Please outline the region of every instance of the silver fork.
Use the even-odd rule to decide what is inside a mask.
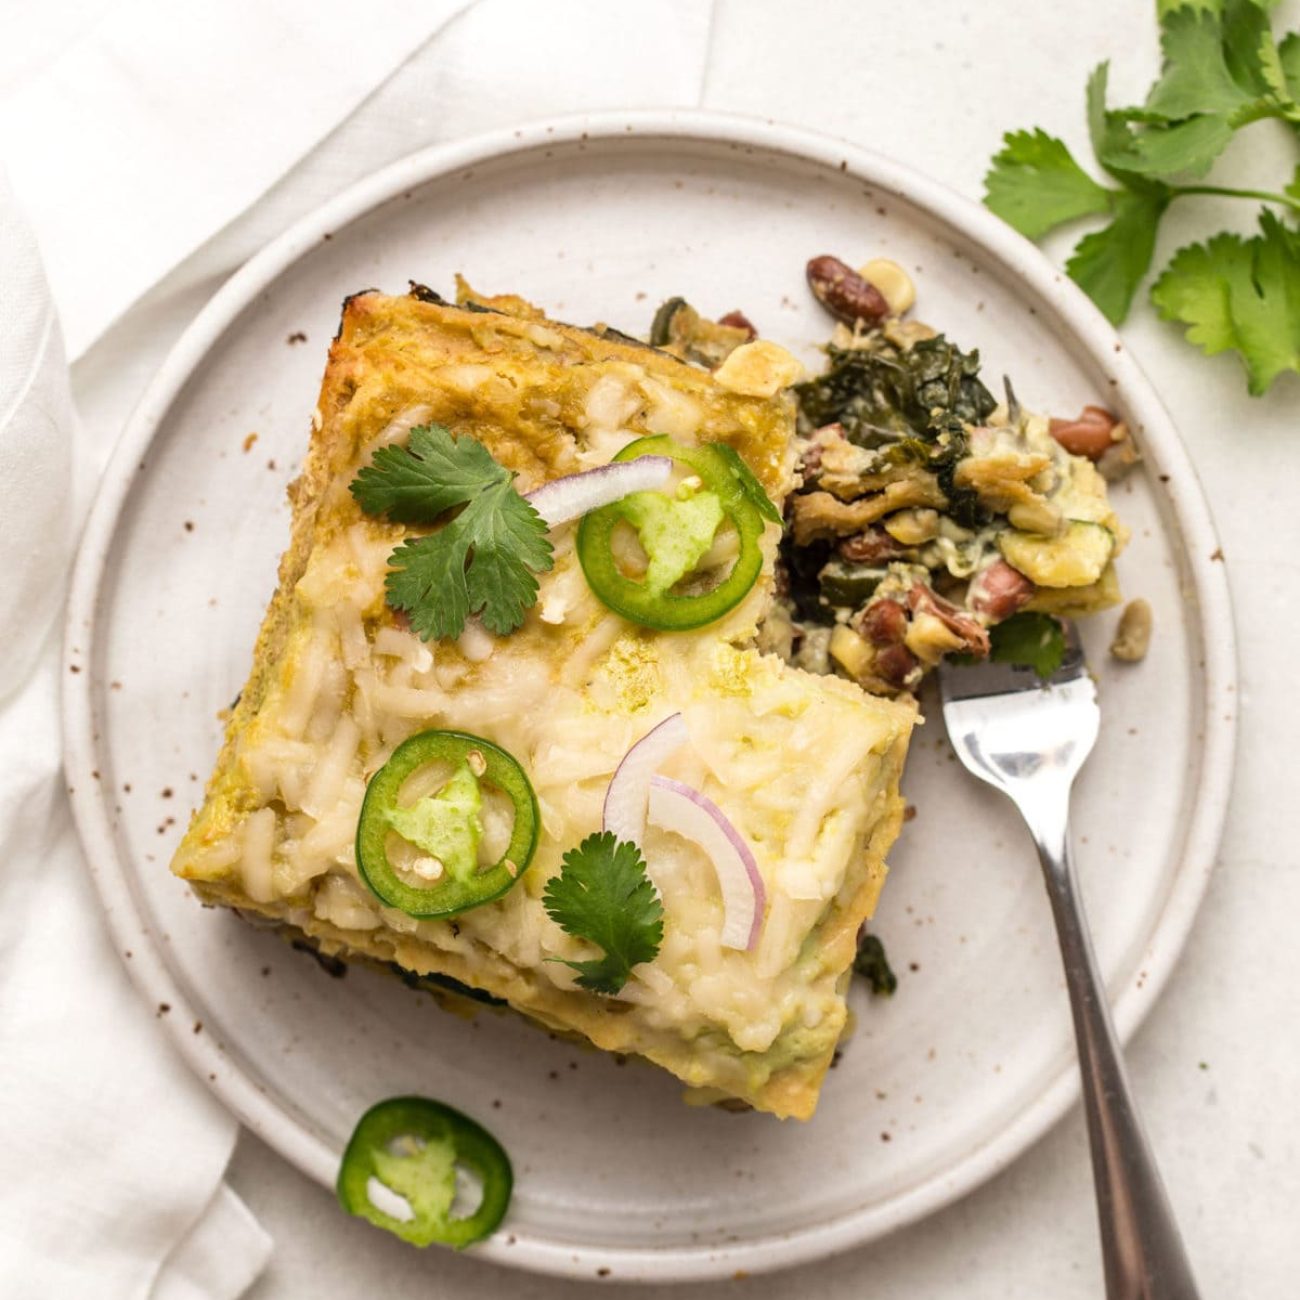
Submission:
[[[1097,738],[1100,715],[1096,694],[1075,629],[1066,622],[1066,652],[1059,670],[1045,683],[1032,668],[987,662],[970,665],[943,664],[939,676],[944,718],[951,743],[966,769],[1010,798],[1022,814],[1039,852],[1062,953],[1076,1036],[1096,1191],[1107,1300],[1196,1300],[1198,1292],[1167,1196],[1138,1115],[1096,964],[1078,890],[1068,827],[1070,789]]]

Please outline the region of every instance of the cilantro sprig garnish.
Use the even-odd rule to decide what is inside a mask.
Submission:
[[[349,487],[364,512],[408,524],[439,526],[427,535],[409,539],[392,552],[386,586],[388,604],[408,614],[412,627],[424,640],[460,636],[469,615],[477,615],[491,632],[504,636],[520,627],[539,590],[535,574],[551,569],[554,560],[544,520],[513,486],[514,475],[495,461],[484,445],[469,437],[456,438],[442,425],[431,424],[411,429],[408,445],[381,448]]]
[[[1248,240],[1227,232],[1179,251],[1152,288],[1151,297],[1162,317],[1187,324],[1187,338],[1208,356],[1234,349],[1242,355],[1248,371],[1250,392],[1263,394],[1282,371],[1300,371],[1300,232],[1285,225],[1267,209],[1259,214],[1260,235]]]
[[[1092,151],[1108,182],[1100,182],[1081,167],[1063,142],[1041,130],[1008,132],[986,178],[985,204],[1028,238],[1039,239],[1060,226],[1088,217],[1108,217],[1105,225],[1081,237],[1065,267],[1114,324],[1122,323],[1151,267],[1160,223],[1170,204],[1187,196],[1212,195],[1264,201],[1259,234],[1250,239],[1224,233],[1178,251],[1152,288],[1150,296],[1163,318],[1187,326],[1187,338],[1209,355],[1231,349],[1241,354],[1251,394],[1263,394],[1283,371],[1300,371],[1300,234],[1274,211],[1300,222],[1300,167],[1282,190],[1241,189],[1203,183],[1205,177],[1237,132],[1263,119],[1281,120],[1300,136],[1300,31],[1276,41],[1270,24],[1270,0],[1158,0],[1164,68],[1141,106],[1111,107],[1107,101],[1108,64],[1102,63],[1087,80],[1086,105]]]
[[[663,939],[663,907],[655,887],[649,878],[641,851],[635,843],[618,840],[611,831],[592,834],[563,856],[561,873],[549,881],[542,900],[550,917],[572,936],[592,942],[604,950],[602,958],[578,961],[558,959],[578,973],[576,981],[585,990],[612,995],[618,993],[626,983],[634,966],[654,959]]]

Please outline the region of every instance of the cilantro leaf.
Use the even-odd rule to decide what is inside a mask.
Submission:
[[[1218,14],[1222,12],[1223,0],[1157,0],[1157,16],[1162,23],[1171,14],[1180,10],[1188,10]]]
[[[386,587],[390,605],[409,614],[412,628],[425,640],[459,636],[470,613],[479,614],[489,631],[503,636],[520,627],[540,588],[533,573],[549,570],[554,560],[543,520],[506,480],[487,487],[451,521],[426,537],[410,539],[392,553]]]
[[[1042,679],[1049,678],[1061,664],[1065,649],[1064,633],[1058,621],[1046,613],[1023,611],[990,628],[990,658],[995,661],[1032,667]]]
[[[1101,62],[1088,78],[1086,98],[1089,135],[1097,161],[1123,190],[1095,186],[1060,142],[1040,131],[1008,133],[986,180],[986,204],[1024,234],[1037,238],[1077,213],[1110,211],[1110,224],[1081,238],[1067,264],[1067,270],[1115,325],[1123,322],[1152,261],[1158,226],[1169,204],[1180,197],[1203,194],[1259,200],[1300,213],[1300,167],[1283,191],[1173,182],[1180,175],[1196,178],[1208,172],[1237,130],[1266,117],[1284,120],[1300,133],[1300,31],[1275,42],[1270,19],[1277,0],[1156,0],[1163,55],[1162,71],[1142,107],[1110,108],[1107,103],[1109,63]],[[1242,353],[1252,394],[1263,393],[1283,370],[1296,370],[1297,234],[1266,209],[1260,215],[1262,234],[1249,241],[1225,234],[1182,250],[1151,293],[1162,316],[1188,324],[1188,338],[1211,353],[1233,348]]]
[[[1207,172],[1232,137],[1234,128],[1225,117],[1214,115],[1199,115],[1171,125],[1153,125],[1134,136],[1127,150],[1110,154],[1109,161],[1129,172],[1164,178],[1179,173],[1200,176]]]
[[[1260,213],[1261,234],[1248,240],[1225,232],[1205,242],[1180,249],[1152,289],[1152,299],[1163,318],[1187,325],[1187,338],[1209,356],[1228,350],[1238,351],[1247,370],[1249,392],[1260,396],[1285,371],[1300,371],[1300,232],[1290,229],[1267,209]]]
[[[1300,31],[1288,34],[1277,47],[1278,61],[1289,96],[1293,100],[1300,100]]]
[[[616,995],[625,985],[634,966],[654,959],[663,939],[663,908],[637,844],[618,840],[610,831],[591,834],[563,856],[561,873],[549,880],[542,900],[550,917],[570,935],[599,945],[605,953],[600,959],[562,962],[577,972],[577,983],[587,991]]]
[[[551,569],[554,557],[544,521],[513,487],[513,474],[497,463],[482,444],[469,437],[456,438],[443,426],[427,425],[412,430],[408,446],[381,448],[350,486],[363,510],[404,523],[436,525],[450,509],[461,511],[427,536],[409,539],[392,552],[386,586],[389,605],[408,614],[413,628],[424,640],[460,635],[470,614],[479,614],[487,629],[501,636],[518,629],[539,593],[535,574]]]
[[[1113,132],[1100,151],[1103,162],[1128,172],[1151,176],[1169,176],[1184,172],[1197,176],[1207,172],[1240,125],[1277,111],[1262,64],[1264,44],[1273,51],[1267,17],[1248,0],[1231,0],[1236,44],[1230,42],[1224,19],[1217,11],[1176,8],[1162,22],[1163,73],[1148,94],[1145,109],[1126,116],[1143,124],[1141,131]]]
[[[1003,149],[992,159],[992,166],[985,178],[985,205],[1025,236],[1035,240],[1060,224],[1080,217],[1110,211],[1112,193],[1083,171],[1063,142],[1040,130],[1008,132],[1003,139]]]
[[[1149,93],[1144,110],[1126,110],[1125,117],[1144,124],[1140,131],[1114,129],[1096,146],[1102,162],[1111,168],[1152,176],[1168,176],[1183,172],[1196,176],[1206,173],[1238,128],[1265,117],[1279,117],[1300,124],[1300,109],[1290,92],[1278,47],[1274,44],[1267,9],[1253,0],[1225,0],[1216,6],[1179,6],[1162,13],[1163,72]]]
[[[1183,7],[1170,12],[1162,21],[1161,45],[1164,58],[1164,71],[1149,93],[1146,103],[1148,109],[1170,121],[1180,121],[1198,114],[1230,115],[1254,97],[1252,90],[1241,85],[1228,68],[1222,19],[1218,14]]]
[[[411,429],[407,446],[390,445],[375,451],[371,465],[361,469],[349,489],[364,511],[373,515],[384,515],[398,523],[434,524],[447,510],[470,501],[485,485],[510,481],[511,475],[495,461],[484,445],[469,437],[455,438],[446,427],[432,424]]]
[[[1100,165],[1113,177],[1129,188],[1139,192],[1164,193],[1167,189],[1161,182],[1149,179],[1130,169],[1125,168],[1121,160],[1131,152],[1137,137],[1131,123],[1142,118],[1141,110],[1120,111],[1107,108],[1109,62],[1104,60],[1090,74],[1086,87],[1086,103],[1089,132],[1093,151]]]
[[[1112,323],[1119,324],[1126,317],[1136,290],[1149,269],[1153,254],[1157,227],[1168,201],[1165,196],[1127,191],[1116,196],[1114,218],[1108,226],[1083,237],[1066,264],[1067,272],[1088,294]]]
[[[711,445],[724,459],[744,496],[758,511],[763,518],[778,524],[783,523],[783,517],[745,461],[731,445],[719,442]]]
[[[1281,49],[1274,41],[1268,11],[1273,5],[1253,0],[1227,0],[1223,11],[1225,61],[1238,83],[1251,89],[1258,97],[1254,105],[1249,105],[1234,117],[1234,125],[1243,125],[1259,116],[1277,116],[1290,121],[1293,125],[1300,124],[1300,106],[1296,102],[1296,91],[1289,83]]]

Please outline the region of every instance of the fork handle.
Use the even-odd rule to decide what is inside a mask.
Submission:
[[[1164,1186],[1141,1125],[1097,967],[1078,888],[1068,832],[1068,795],[1050,826],[1030,824],[1042,865],[1062,951],[1082,1074],[1082,1094],[1090,1142],[1108,1300],[1196,1300],[1199,1295]]]

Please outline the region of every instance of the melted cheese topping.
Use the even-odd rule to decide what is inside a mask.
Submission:
[[[683,711],[691,740],[662,770],[713,798],[753,849],[772,901],[757,949],[750,953],[721,948],[722,903],[713,866],[693,843],[652,826],[644,841],[645,856],[666,908],[665,942],[655,962],[637,969],[620,999],[643,1008],[647,1024],[690,1037],[715,1027],[741,1052],[766,1052],[787,1026],[814,1027],[836,1012],[836,978],[806,979],[798,963],[800,948],[846,880],[884,798],[882,761],[911,724],[908,710],[878,707],[835,680],[816,680],[722,639],[647,635],[602,608],[582,581],[569,526],[556,535],[557,565],[542,581],[539,611],[564,601],[563,621],[547,623],[536,610],[520,633],[498,640],[482,663],[473,663],[454,642],[427,645],[380,614],[388,532],[360,522],[315,552],[295,592],[304,616],[287,649],[283,672],[238,749],[238,774],[268,802],[239,825],[240,856],[233,863],[225,841],[185,861],[185,874],[207,878],[233,871],[254,902],[289,901],[346,928],[389,927],[443,950],[488,946],[512,964],[561,989],[575,990],[572,970],[548,959],[591,955],[547,917],[539,899],[563,852],[599,827],[604,794],[618,762],[636,740],[670,712]],[[416,921],[379,903],[358,879],[353,842],[365,784],[405,737],[433,727],[467,730],[500,744],[521,762],[535,786],[545,834],[534,865],[503,899],[447,921]],[[728,620],[734,633],[751,624],[765,597],[756,591]]]

